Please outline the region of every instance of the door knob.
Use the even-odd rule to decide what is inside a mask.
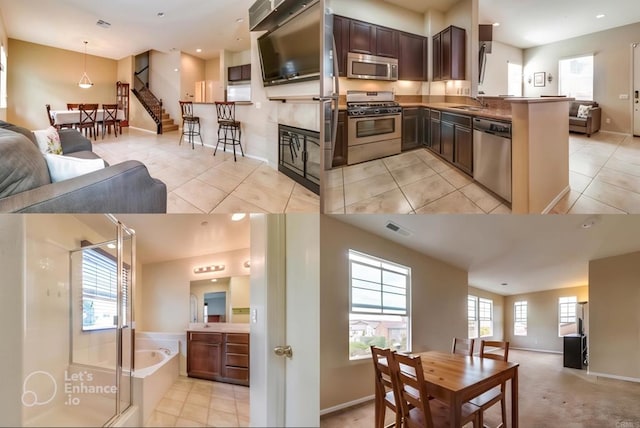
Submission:
[[[292,358],[292,350],[291,346],[286,345],[288,346],[278,346],[274,348],[274,353],[278,356],[284,356],[290,358]]]

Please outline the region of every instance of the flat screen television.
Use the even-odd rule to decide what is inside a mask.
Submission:
[[[317,3],[275,28],[266,33],[258,38],[258,45],[264,85],[268,86],[302,81],[306,80],[319,79],[320,73],[320,47],[321,11],[318,3]]]

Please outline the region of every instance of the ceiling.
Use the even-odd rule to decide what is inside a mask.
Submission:
[[[148,1],[112,0],[105,2],[78,0],[0,0],[0,7],[8,35],[11,38],[73,51],[84,52],[84,40],[88,41],[87,50],[88,54],[117,60],[153,49],[164,52],[175,50],[187,53],[206,60],[217,57],[222,49],[234,52],[250,49],[248,10],[255,0],[160,0]],[[496,0],[479,0],[479,24],[501,22],[501,26],[494,28],[494,40],[522,48],[527,48],[640,21],[640,1],[632,0]],[[433,9],[445,12],[459,1],[472,0],[383,0],[389,3],[420,13]],[[95,24],[100,19],[110,23],[110,29],[100,28]],[[603,19],[595,19],[597,14],[606,14]],[[157,16],[161,11],[166,15],[162,18]]]
[[[640,251],[640,216],[588,216],[576,215],[554,216],[516,216],[440,215],[368,215],[332,216],[338,220],[355,226],[465,270],[469,272],[469,285],[503,295],[511,295],[560,288],[588,285],[588,260]],[[387,230],[385,225],[390,220],[412,233],[409,237]],[[587,230],[581,225],[590,219],[596,219],[596,224]]]
[[[219,51],[223,49],[236,52],[249,49],[248,9],[255,0],[155,0],[151,1],[111,0],[107,1],[67,0],[0,0],[0,6],[8,36],[11,38],[73,51],[84,52],[84,40],[88,41],[87,50],[89,54],[117,60],[153,49],[167,53],[173,49],[194,55],[205,60],[219,56]],[[96,22],[100,19],[110,23],[111,27],[107,29],[97,26]],[[161,12],[166,15],[162,18],[157,15]],[[240,18],[244,20],[240,23],[236,22]],[[196,52],[198,48],[202,49],[201,53]]]
[[[491,24],[499,21],[500,27],[494,27],[493,39],[520,48],[528,48],[600,31],[633,23],[640,22],[640,0],[538,0],[479,0],[479,24]],[[605,14],[602,19],[595,18],[600,14]]]
[[[117,219],[136,232],[137,260],[143,264],[155,263],[249,248],[250,244],[250,221],[248,216],[237,222],[231,221],[231,214],[225,215],[162,215],[118,214]],[[114,236],[114,227],[101,215],[75,215],[78,219],[103,236]]]

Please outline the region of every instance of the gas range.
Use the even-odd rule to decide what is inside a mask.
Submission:
[[[402,108],[398,103],[394,101],[394,96],[392,91],[347,91],[347,112],[348,116],[357,116],[361,117],[399,114],[402,112]]]

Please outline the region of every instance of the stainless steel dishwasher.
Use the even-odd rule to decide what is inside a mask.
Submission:
[[[476,181],[509,202],[512,200],[512,176],[511,123],[494,121],[482,118],[474,118],[473,123],[473,176]]]

